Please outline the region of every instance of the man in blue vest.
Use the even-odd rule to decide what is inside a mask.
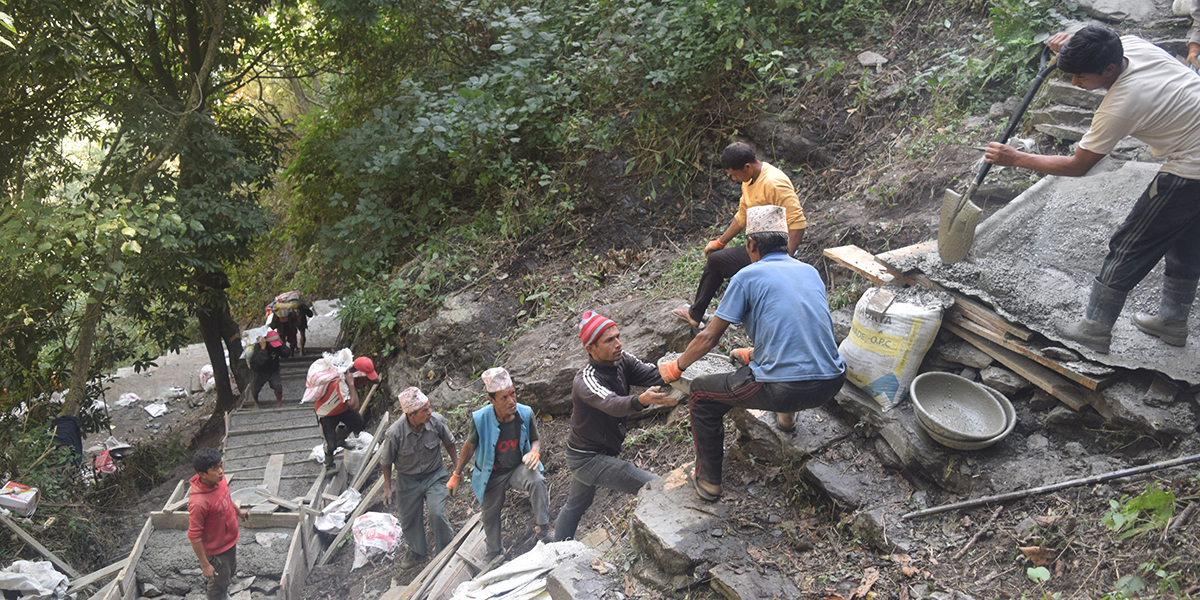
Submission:
[[[471,485],[481,505],[489,558],[503,554],[500,513],[503,506],[506,491],[512,486],[528,492],[536,523],[535,535],[544,542],[553,542],[553,531],[549,524],[548,492],[540,459],[540,444],[532,408],[516,402],[516,393],[511,378],[505,369],[498,367],[483,372],[482,377],[491,403],[472,414],[468,436],[447,487],[452,494],[457,490],[467,458],[473,455],[475,468]]]

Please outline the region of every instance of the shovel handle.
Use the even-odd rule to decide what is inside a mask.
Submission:
[[[997,142],[1005,144],[1015,132],[1027,108],[1047,77],[1057,66],[1056,61],[1050,61],[1051,50],[1047,45],[1042,51],[1039,61],[1039,73],[1035,78],[1020,105],[1011,117],[1006,128]],[[964,195],[964,202],[970,198],[982,182],[993,164],[984,162],[975,179]]]

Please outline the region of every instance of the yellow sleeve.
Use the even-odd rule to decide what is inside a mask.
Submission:
[[[791,183],[785,177],[772,180],[768,193],[772,195],[771,204],[785,207],[789,230],[805,229],[807,225],[803,209]]]
[[[747,220],[747,205],[745,191],[745,187],[743,187],[743,193],[739,201],[739,207],[737,212],[734,217],[734,221],[743,229],[745,229]]]

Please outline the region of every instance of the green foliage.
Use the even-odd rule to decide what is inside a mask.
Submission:
[[[1029,579],[1035,583],[1042,584],[1050,579],[1050,573],[1048,569],[1044,567],[1031,567],[1027,569],[1026,574]]]
[[[1106,512],[1102,518],[1102,523],[1121,540],[1135,537],[1148,532],[1165,528],[1173,515],[1175,507],[1175,494],[1170,491],[1165,491],[1147,484],[1145,491],[1134,497],[1123,496],[1120,501],[1110,499],[1110,510]]]

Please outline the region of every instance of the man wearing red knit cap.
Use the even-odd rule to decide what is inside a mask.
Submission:
[[[568,497],[556,520],[555,539],[562,540],[574,538],[579,522],[587,508],[592,504],[597,487],[603,487],[633,495],[655,475],[616,457],[621,449],[626,433],[625,419],[651,405],[674,406],[677,401],[658,391],[663,382],[656,367],[623,352],[618,328],[614,322],[595,312],[589,311],[582,315],[579,327],[581,341],[589,355],[588,363],[575,377],[572,389],[573,408],[571,426],[565,458],[573,476]],[[630,385],[651,387],[640,395],[630,394]]]

